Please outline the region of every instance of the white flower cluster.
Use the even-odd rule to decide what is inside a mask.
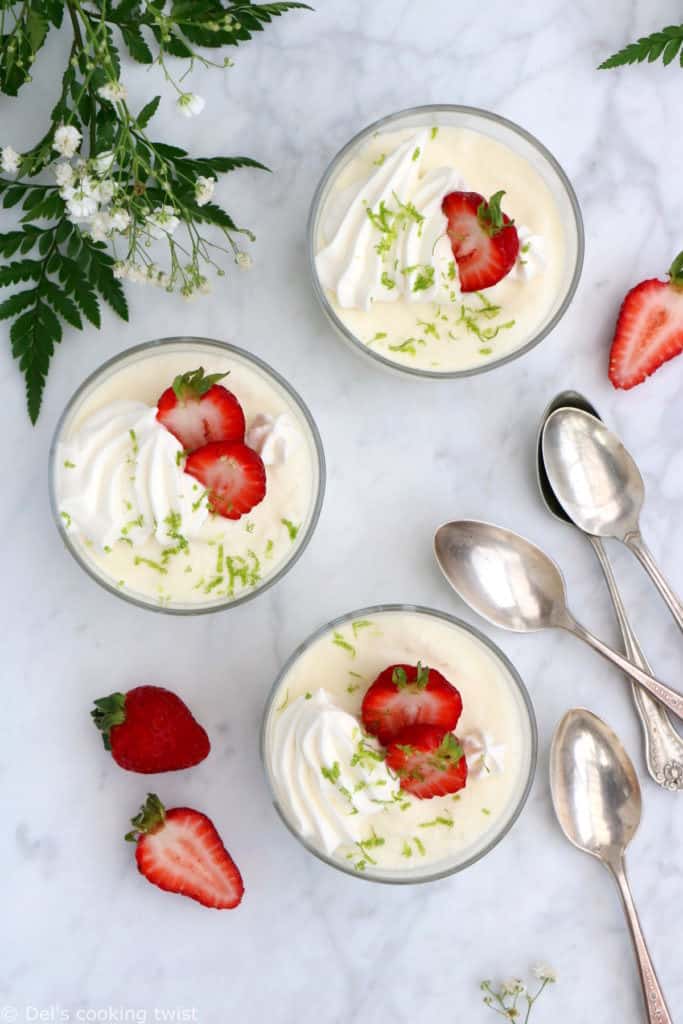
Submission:
[[[118,260],[113,267],[113,273],[116,278],[122,280],[127,280],[133,283],[140,283],[151,284],[166,289],[170,289],[170,279],[168,275],[154,264],[143,266],[132,260]]]
[[[198,176],[195,185],[195,199],[198,206],[204,206],[212,199],[216,183],[216,178],[210,177]]]
[[[0,166],[3,172],[7,174],[14,175],[18,172],[21,158],[20,154],[9,145],[7,145],[0,150]]]
[[[130,224],[130,214],[123,206],[114,202],[117,190],[115,182],[107,176],[114,163],[114,153],[108,152],[99,154],[88,161],[79,160],[72,164],[68,158],[75,154],[81,142],[80,132],[72,126],[60,126],[55,133],[53,148],[67,158],[56,163],[53,168],[60,195],[66,204],[68,218],[74,223],[85,225],[94,241],[104,241],[114,232],[125,232]]]

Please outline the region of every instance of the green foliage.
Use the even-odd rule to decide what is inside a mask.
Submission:
[[[80,330],[89,325],[100,328],[102,301],[122,319],[128,320],[128,308],[121,278],[144,279],[188,295],[206,288],[205,266],[224,274],[214,259],[215,250],[229,253],[238,263],[249,258],[240,251],[234,236],[254,237],[210,198],[215,179],[238,168],[268,170],[259,161],[243,156],[193,156],[180,147],[152,140],[146,132],[162,100],[156,94],[134,115],[127,106],[117,46],[122,44],[136,62],[158,65],[178,95],[184,92],[165,64],[168,57],[224,68],[232,62],[216,65],[194,48],[237,47],[287,11],[310,8],[299,2],[254,3],[243,0],[171,0],[99,0],[0,0],[0,92],[13,97],[31,78],[31,70],[51,28],[72,32],[71,49],[47,128],[32,148],[20,155],[17,179],[0,177],[1,207],[19,214],[19,225],[0,234],[0,288],[17,289],[0,300],[0,320],[10,321],[10,344],[25,379],[29,417],[36,422],[52,355],[66,327]],[[112,162],[114,195],[106,202],[126,216],[125,226],[94,230],[87,216],[77,216],[70,204],[70,193],[59,186],[29,181],[56,161],[55,130],[62,124],[77,130],[83,140],[78,155],[86,169],[75,172],[78,186],[87,175],[91,183],[102,179],[95,158],[105,153]],[[162,232],[151,233],[158,211],[172,211],[173,220],[187,231],[184,245]],[[154,237],[166,241],[171,265],[167,272],[157,268],[146,251]],[[219,246],[200,233],[204,225],[228,243]],[[115,244],[123,245],[124,253],[115,253]]]
[[[598,69],[608,69],[647,61],[653,63],[661,59],[664,65],[669,65],[680,55],[679,63],[683,68],[683,25],[673,25],[660,30],[631,43],[601,63]]]

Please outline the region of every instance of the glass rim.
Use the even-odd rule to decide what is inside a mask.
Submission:
[[[309,211],[306,233],[309,271],[317,299],[333,327],[361,354],[386,369],[418,378],[436,380],[450,380],[468,377],[490,372],[523,356],[542,342],[555,328],[567,311],[577,290],[583,268],[585,247],[585,233],[580,205],[570,179],[557,159],[546,146],[532,134],[513,121],[483,108],[454,104],[428,104],[404,109],[385,116],[371,123],[354,135],[335,155],[327,166],[315,190]],[[570,282],[562,302],[549,321],[522,346],[510,353],[488,363],[466,369],[441,371],[416,368],[395,361],[375,351],[359,340],[335,312],[320,282],[315,264],[316,248],[315,230],[319,215],[322,195],[344,159],[364,138],[408,116],[444,112],[480,117],[502,126],[528,142],[550,166],[557,176],[566,194],[572,211],[576,235],[576,258]]]
[[[305,849],[319,860],[349,876],[368,882],[392,885],[414,885],[436,881],[457,874],[481,860],[497,846],[510,831],[520,816],[526,804],[535,778],[538,754],[538,726],[531,696],[518,671],[504,652],[485,634],[470,624],[449,613],[422,605],[401,603],[388,603],[355,609],[337,617],[314,631],[292,652],[279,672],[267,696],[261,723],[259,741],[260,755],[271,801],[280,819],[290,833]],[[273,783],[266,754],[266,731],[274,700],[285,677],[296,662],[317,640],[331,630],[355,618],[365,618],[385,612],[410,612],[437,618],[462,629],[484,645],[505,667],[517,689],[525,710],[530,734],[529,769],[522,791],[512,812],[502,828],[496,832],[482,849],[457,864],[415,877],[381,877],[372,873],[372,869],[366,872],[360,872],[318,849],[295,830],[281,809]]]
[[[81,568],[105,590],[130,604],[154,612],[183,616],[200,615],[221,612],[252,600],[277,583],[298,561],[310,542],[320,517],[326,486],[326,465],[323,445],[319,430],[307,405],[291,384],[277,371],[259,357],[231,343],[195,335],[180,335],[151,340],[130,347],[108,359],[88,375],[71,396],[59,417],[53,433],[48,456],[48,489],[52,516],[63,544]],[[55,469],[57,449],[65,422],[89,387],[109,370],[129,357],[151,350],[185,342],[212,348],[220,348],[254,365],[279,385],[299,409],[312,436],[317,460],[318,478],[317,490],[305,531],[292,556],[262,584],[235,598],[197,606],[167,606],[145,600],[121,590],[101,576],[76,547],[64,526],[58,507]]]

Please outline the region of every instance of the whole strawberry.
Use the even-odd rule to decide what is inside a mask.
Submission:
[[[166,809],[156,794],[148,794],[147,800],[131,823],[134,827],[125,837],[126,841],[136,842],[136,860],[139,872],[149,881],[161,889],[189,897],[207,907],[215,909],[232,909],[240,903],[244,892],[244,885],[238,868],[228,852],[211,820],[201,812],[185,807]]]
[[[123,693],[118,692],[94,701],[95,707],[91,714],[96,725],[102,732],[105,749],[110,750],[115,761],[126,770],[147,774],[185,769],[197,764],[206,758],[210,751],[210,742],[206,732],[193,716],[183,701],[168,689],[154,686],[140,686]]]

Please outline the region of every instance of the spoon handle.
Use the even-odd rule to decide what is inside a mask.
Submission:
[[[610,869],[617,883],[629,927],[637,960],[647,1015],[648,1024],[673,1024],[671,1017],[648,950],[625,871],[623,858],[617,866],[610,865]]]
[[[638,530],[626,536],[623,540],[643,566],[668,607],[679,628],[683,631],[683,605],[661,572],[642,536]]]
[[[596,637],[575,620],[570,618],[559,625],[587,643],[602,656],[616,665],[628,676],[634,679],[639,683],[679,718],[683,719],[683,695],[660,681],[625,658]]]
[[[683,790],[683,740],[674,729],[665,708],[644,689],[632,679],[632,693],[645,735],[645,753],[648,770],[655,782],[669,790]],[[651,669],[628,619],[626,611],[611,565],[601,538],[589,534],[589,538],[602,569],[620,627],[627,656],[637,667],[651,673]]]

